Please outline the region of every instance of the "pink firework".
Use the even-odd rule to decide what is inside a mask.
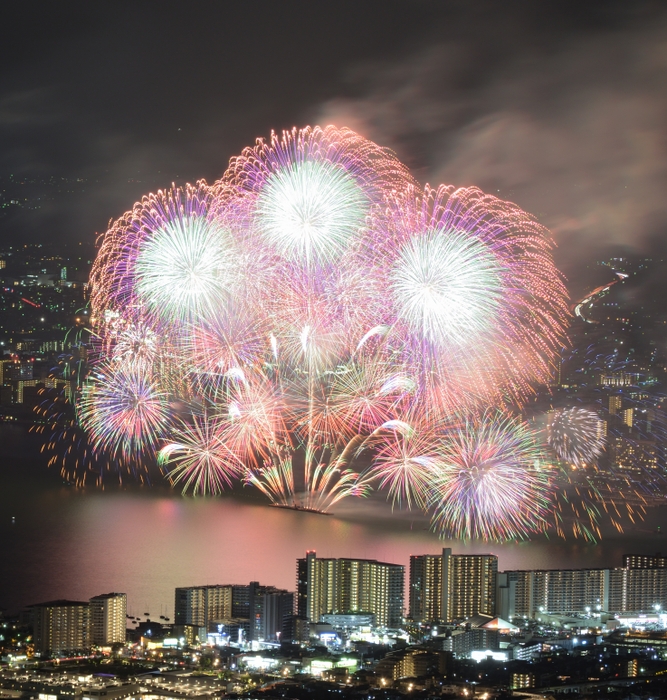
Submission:
[[[365,494],[372,484],[386,490],[395,504],[429,506],[435,470],[441,469],[442,440],[485,403],[515,409],[548,374],[564,334],[567,311],[564,285],[553,264],[549,234],[520,208],[471,188],[421,189],[395,155],[347,129],[310,127],[272,135],[232,160],[222,179],[209,188],[204,182],[147,196],[105,233],[90,281],[98,368],[121,364],[144,376],[163,411],[147,427],[128,438],[119,425],[105,438],[103,403],[87,399],[80,415],[99,445],[134,453],[138,436],[146,435],[147,450],[166,444],[160,460],[171,479],[198,492],[221,490],[236,476],[258,487],[273,503],[326,510],[343,497]],[[106,374],[98,371],[94,390],[102,395]]]

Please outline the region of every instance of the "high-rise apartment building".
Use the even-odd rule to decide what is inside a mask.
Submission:
[[[395,627],[400,625],[403,617],[404,593],[404,567],[400,565],[360,559],[318,559],[314,551],[308,551],[305,558],[297,560],[297,612],[298,616],[318,623],[324,614],[360,612],[374,614],[377,626]]]
[[[270,641],[291,640],[292,636],[292,623],[294,612],[294,593],[268,586],[262,586],[257,582],[251,582],[248,587],[249,613],[250,624],[248,634],[249,640]]]
[[[498,566],[497,556],[490,554],[468,555],[454,555],[450,548],[445,548],[441,555],[426,555],[412,556],[410,560],[410,617],[416,622],[446,622],[463,619],[479,614],[494,615],[496,604],[496,581]]]
[[[101,646],[105,646],[126,642],[126,628],[127,598],[125,593],[109,593],[90,598],[91,644]]]
[[[409,617],[415,622],[422,622],[439,621],[443,619],[442,612],[442,555],[416,555],[410,557],[409,588]]]
[[[104,646],[126,642],[126,622],[127,602],[125,593],[109,593],[93,597],[87,602],[62,600],[38,604],[31,606],[35,645],[35,650],[43,654],[55,654],[88,649],[94,645]]]
[[[256,582],[252,582],[248,585],[215,585],[175,588],[175,620],[177,625],[192,625],[209,629],[217,623],[223,624],[228,627],[241,627],[247,630],[247,639],[269,641],[289,637],[291,633],[291,623],[294,611],[294,593],[269,586],[263,586]]]
[[[633,426],[634,420],[634,408],[628,408],[621,411],[620,414],[622,418],[624,424],[630,428],[634,427]]]
[[[31,606],[32,613],[35,651],[44,654],[55,654],[87,649],[91,646],[90,637],[90,607],[88,602],[59,600]]]
[[[247,608],[245,615],[233,614],[239,610],[234,610],[234,589],[245,589],[243,587],[228,585],[208,585],[202,586],[175,588],[175,625],[191,625],[208,628],[211,623],[218,620],[225,620],[234,617],[247,617]],[[237,608],[244,593],[247,607],[247,591],[237,591]]]
[[[614,415],[618,414],[621,410],[622,404],[622,397],[617,395],[613,395],[609,397],[608,407],[610,415]]]
[[[657,566],[641,568],[637,566],[628,566],[608,569],[542,570],[502,572],[498,577],[498,596],[499,604],[497,614],[504,619],[515,617],[533,617],[539,612],[560,614],[581,613],[599,610],[611,613],[637,613],[652,612],[657,605],[664,609],[667,604],[667,568]],[[626,555],[638,559],[639,555]]]
[[[498,597],[499,603],[497,614],[504,619],[515,617],[532,617],[536,613],[541,611],[563,614],[598,609],[607,610],[609,598],[609,570],[596,569],[586,570],[543,570],[502,572],[498,577]]]
[[[664,610],[667,605],[667,568],[615,568],[610,570],[609,600],[607,609],[611,612],[629,612],[633,613],[652,612],[656,606]]]

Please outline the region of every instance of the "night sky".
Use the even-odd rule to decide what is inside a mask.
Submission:
[[[481,2],[477,1],[345,2],[31,2],[6,0],[0,9],[0,185],[6,199],[24,191],[32,206],[4,208],[0,221],[0,246],[27,241],[91,241],[146,192],[178,182],[219,178],[231,156],[271,131],[317,123],[347,126],[396,151],[421,182],[474,185],[520,204],[552,229],[559,246],[558,257],[575,291],[587,285],[585,265],[620,245],[642,252],[661,250],[667,227],[667,4],[663,2]]]

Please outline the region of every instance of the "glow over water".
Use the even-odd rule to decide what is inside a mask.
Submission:
[[[578,541],[540,538],[523,543],[495,544],[441,541],[427,530],[428,522],[415,513],[393,512],[386,503],[375,500],[344,502],[329,516],[272,508],[252,500],[249,493],[215,499],[183,498],[164,489],[118,491],[79,491],[59,485],[39,471],[20,474],[16,469],[0,467],[0,539],[2,550],[0,572],[0,607],[13,612],[28,604],[61,598],[83,599],[112,590],[128,593],[128,614],[140,616],[149,611],[154,621],[162,614],[173,619],[174,587],[222,583],[246,583],[252,580],[293,590],[295,586],[295,560],[311,548],[320,556],[370,558],[408,566],[411,554],[438,553],[443,546],[451,546],[455,553],[493,552],[499,556],[499,570],[522,568],[573,568],[619,566],[624,552],[653,553],[666,550],[665,535],[655,531],[665,519],[666,508],[653,510],[643,524],[631,526],[625,534],[609,533],[598,546]]]

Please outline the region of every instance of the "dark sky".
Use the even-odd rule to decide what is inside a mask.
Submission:
[[[576,265],[615,244],[650,249],[667,231],[667,2],[591,1],[375,1],[239,2],[37,2],[5,0],[0,7],[0,178],[84,180],[53,196],[53,186],[32,185],[31,197],[41,196],[39,210],[25,209],[0,218],[0,244],[22,240],[91,240],[144,193],[177,181],[219,178],[231,156],[272,130],[317,123],[347,126],[396,151],[422,182],[478,186],[517,202],[554,230],[562,263],[570,275],[580,274]]]

